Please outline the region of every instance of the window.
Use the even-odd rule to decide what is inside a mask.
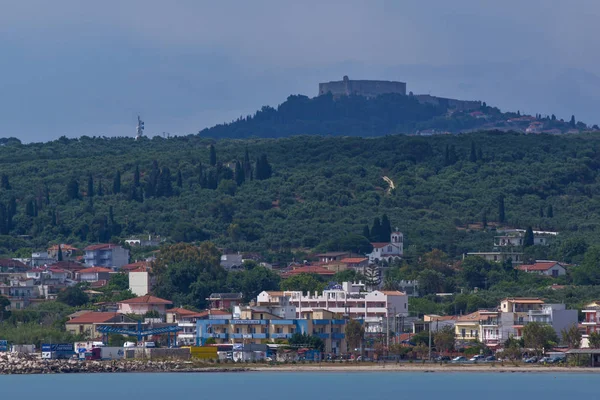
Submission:
[[[556,270],[552,270],[552,277],[558,277],[559,274],[557,273],[560,271]]]
[[[391,253],[392,251],[392,246],[388,246],[388,252]]]

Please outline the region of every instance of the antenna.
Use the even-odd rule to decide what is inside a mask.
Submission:
[[[138,118],[138,123],[136,129],[136,138],[134,139],[138,140],[141,137],[143,136],[144,127],[144,123],[141,119],[139,115],[138,114],[137,120]]]

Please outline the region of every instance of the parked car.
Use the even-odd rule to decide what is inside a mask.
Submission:
[[[435,358],[435,361],[440,362],[444,362],[451,361],[451,358],[448,356],[439,356]]]
[[[468,361],[466,357],[462,356],[459,356],[452,359],[452,363],[460,363]]]
[[[523,361],[526,363],[536,363],[538,361],[538,357],[534,356],[529,358],[528,358]]]
[[[488,362],[490,362],[497,361],[496,357],[492,355],[491,356],[485,357],[485,361]]]
[[[565,357],[555,356],[556,357],[551,357],[552,363],[561,363],[565,362]]]
[[[473,356],[470,360],[469,358],[469,361],[480,361],[485,358],[483,355],[477,355]]]
[[[539,359],[538,363],[550,364],[553,363],[553,359],[550,357],[543,357]]]

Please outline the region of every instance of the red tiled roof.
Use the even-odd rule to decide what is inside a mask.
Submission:
[[[59,261],[49,266],[52,267],[56,267],[67,270],[72,271],[76,271],[81,270],[87,268],[83,265],[72,261]]]
[[[92,282],[90,283],[90,287],[95,288],[101,288],[107,285],[108,283],[108,281],[106,280],[97,280],[99,281]]]
[[[285,273],[286,276],[291,276],[300,274],[305,273],[309,274],[326,275],[328,276],[335,275],[335,272],[323,267],[319,266],[312,266],[308,265],[310,266],[305,266],[299,267]]]
[[[167,313],[174,313],[179,314],[183,316],[186,316],[190,314],[198,314],[194,311],[185,309],[186,308],[175,308],[167,310]]]
[[[168,300],[163,299],[153,296],[149,295],[145,295],[145,296],[138,297],[127,300],[125,300],[118,303],[123,304],[163,304],[168,305],[172,304],[172,302]]]
[[[345,263],[360,263],[368,261],[368,259],[363,257],[364,258],[345,258],[340,261],[340,262]]]
[[[151,262],[145,261],[140,261],[132,263],[122,266],[120,269],[123,271],[127,271],[136,270],[140,268],[150,268],[151,266]]]
[[[533,264],[525,264],[515,267],[518,269],[524,271],[546,271],[557,265],[557,264],[562,266],[560,263],[551,261],[553,262],[537,262]]]
[[[405,295],[405,293],[400,291],[394,290],[390,291],[388,290],[382,290],[380,292],[386,295],[390,295],[397,296]]]
[[[25,264],[19,261],[8,258],[0,258],[0,267],[16,267],[25,269],[29,267]]]
[[[107,268],[99,267],[91,267],[79,271],[79,274],[97,273],[101,273],[108,272],[108,273],[112,272],[112,270]]]
[[[102,323],[107,322],[116,317],[122,315],[115,312],[90,312],[85,314],[75,317],[67,322],[67,324],[85,324]]]
[[[94,245],[90,245],[83,250],[87,251],[91,251],[102,250],[111,249],[117,247],[118,247],[118,245],[112,244],[98,244]]]
[[[48,269],[48,271],[56,273],[65,273],[69,271],[63,269],[52,267]]]
[[[391,243],[383,242],[372,242],[371,245],[375,248],[381,248],[386,246],[390,244]]]
[[[67,244],[61,244],[60,246],[61,250],[66,251],[78,251],[78,249],[74,247]],[[58,249],[59,245],[54,245],[50,247],[47,249],[51,251],[53,250],[58,251]]]

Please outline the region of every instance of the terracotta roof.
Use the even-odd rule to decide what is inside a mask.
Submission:
[[[391,290],[382,290],[380,292],[386,295],[398,296],[405,295],[405,293],[400,291],[395,290],[389,291]]]
[[[349,254],[349,252],[328,252],[324,253],[316,254],[315,257],[336,257],[343,256]]]
[[[364,258],[345,258],[341,260],[340,261],[340,262],[345,263],[360,263],[368,261],[368,259],[363,257]]]
[[[183,316],[190,314],[197,314],[197,312],[183,308],[175,308],[167,310],[167,313],[179,314]]]
[[[389,242],[372,242],[371,245],[375,248],[381,248],[386,246],[390,244]]]
[[[125,300],[118,303],[121,304],[163,304],[168,305],[172,304],[172,302],[168,300],[163,299],[153,296],[149,295],[145,295],[145,296],[138,297],[127,300]]]
[[[525,264],[515,267],[518,269],[524,271],[546,271],[557,265],[563,266],[560,263],[552,261],[549,262],[537,262],[533,264]]]
[[[48,269],[48,271],[56,273],[65,273],[69,271],[60,268],[52,267]]]
[[[271,296],[283,296],[284,294],[284,292],[282,291],[267,291],[265,292]]]
[[[325,275],[330,276],[335,275],[335,272],[323,267],[319,266],[312,266],[308,265],[310,266],[305,266],[299,267],[285,273],[286,276],[292,276],[304,273],[312,274]]]
[[[82,315],[77,316],[66,322],[66,324],[84,324],[103,323],[107,322],[116,317],[122,315],[115,312],[89,312]]]
[[[507,301],[516,303],[525,304],[544,304],[544,301],[538,298],[506,298],[502,301]]]
[[[480,320],[480,312],[483,312],[481,311],[477,311],[472,313],[458,317],[457,321],[462,322],[475,322]]]
[[[126,271],[127,273],[144,272],[149,272],[147,268],[142,267],[138,267],[138,268]]]
[[[8,258],[0,258],[0,267],[16,267],[24,269],[25,269],[29,267],[25,264],[19,261]]]
[[[140,261],[128,264],[121,267],[120,270],[125,271],[136,270],[142,268],[151,268],[151,262],[145,261]]]
[[[90,245],[83,249],[86,251],[106,250],[110,249],[115,248],[120,246],[113,244],[97,244],[95,245]]]
[[[99,267],[91,267],[79,271],[79,274],[98,273],[108,272],[108,273],[112,272],[112,270],[107,268]]]
[[[93,288],[101,288],[107,285],[108,283],[108,281],[106,280],[97,280],[99,281],[91,282],[90,285]]]
[[[76,271],[81,270],[87,268],[83,265],[72,261],[59,261],[49,266],[52,267],[57,267],[63,269],[72,271]]]
[[[60,246],[61,250],[65,251],[78,251],[78,249],[74,247],[67,244],[61,244]],[[48,250],[54,250],[58,251],[58,249],[59,245],[54,245],[50,247],[49,246]]]

